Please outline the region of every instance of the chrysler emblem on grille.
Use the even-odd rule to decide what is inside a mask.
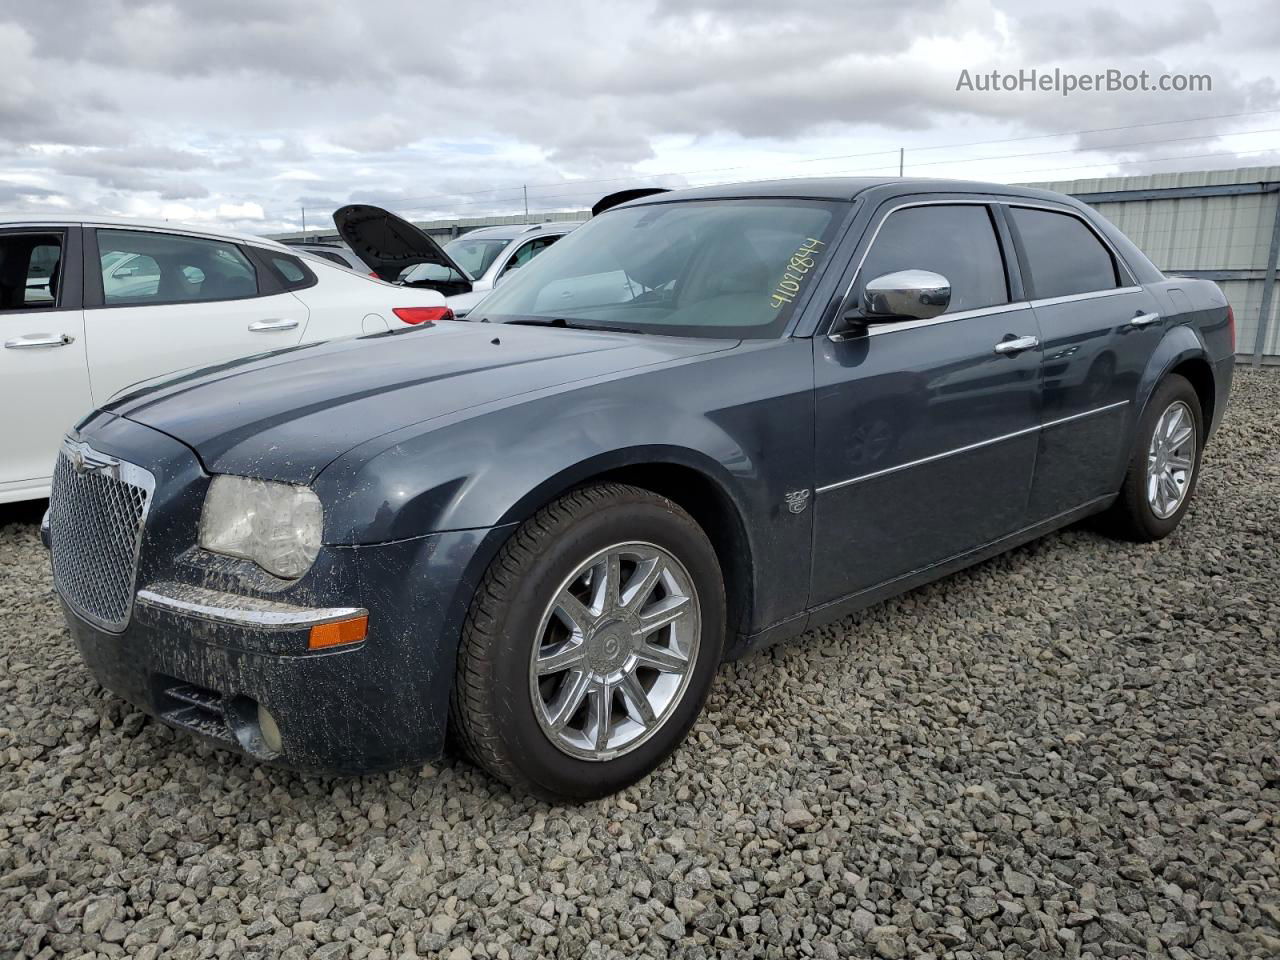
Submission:
[[[85,444],[78,444],[68,443],[66,454],[71,465],[77,474],[83,475],[92,473],[97,474],[103,474],[118,479],[120,461],[96,452]]]

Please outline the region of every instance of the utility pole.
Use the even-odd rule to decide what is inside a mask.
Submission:
[[[306,228],[305,206],[301,206],[302,222],[302,230],[305,240]]]
[[[523,185],[524,209],[524,217],[525,223],[528,223],[529,213],[528,206],[527,185]]]
[[[903,177],[904,173],[904,162],[905,148],[900,147],[899,154],[899,178]]]

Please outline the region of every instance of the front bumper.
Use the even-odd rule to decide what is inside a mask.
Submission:
[[[476,585],[511,526],[450,531],[376,544],[324,545],[311,569],[296,581],[279,581],[250,563],[197,549],[200,511],[210,479],[193,452],[172,438],[122,418],[99,412],[80,425],[81,439],[91,441],[95,452],[133,464],[145,464],[156,483],[128,586],[133,601],[122,626],[106,629],[76,611],[85,594],[61,596],[66,623],[87,665],[104,687],[166,722],[262,760],[311,771],[355,774],[422,763],[442,753],[459,638]],[[313,649],[312,628],[368,612],[363,641]],[[57,554],[59,522],[50,535]],[[96,558],[92,543],[77,548]],[[334,630],[321,630],[321,639],[334,637]]]
[[[443,729],[424,708],[424,699],[404,682],[411,670],[399,669],[364,641],[328,650],[308,651],[311,627],[365,613],[355,608],[306,608],[163,583],[139,592],[131,623],[122,634],[109,633],[83,619],[63,601],[63,613],[85,663],[104,687],[168,724],[261,759],[304,770],[351,774],[396,767],[433,758],[441,752]]]

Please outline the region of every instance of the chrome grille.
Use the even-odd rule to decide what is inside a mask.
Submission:
[[[49,511],[51,551],[55,585],[63,598],[79,615],[105,629],[118,633],[128,624],[132,611],[137,563],[144,525],[154,490],[154,475],[137,466],[103,455],[85,443],[65,440],[54,471]]]

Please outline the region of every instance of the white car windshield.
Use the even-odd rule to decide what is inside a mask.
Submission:
[[[848,208],[847,203],[794,199],[741,199],[657,203],[609,210],[559,241],[484,299],[475,320],[621,329],[686,336],[737,338],[771,338],[783,333],[796,306],[808,296],[827,261],[834,234]]]
[[[509,238],[499,239],[469,238],[464,236],[451,241],[443,247],[444,252],[474,280],[482,277],[504,249],[513,241]],[[466,279],[456,276],[455,272],[442,265],[427,263],[421,263],[404,272],[399,279],[403,282],[410,283],[426,281],[456,281]]]

